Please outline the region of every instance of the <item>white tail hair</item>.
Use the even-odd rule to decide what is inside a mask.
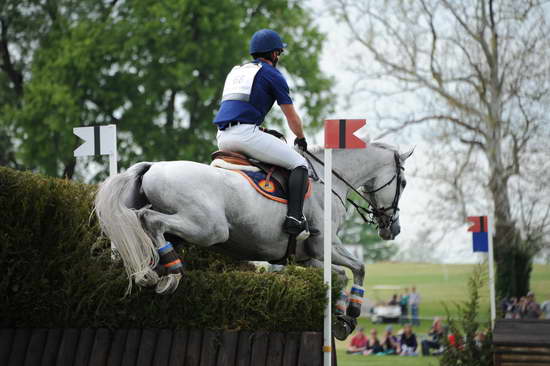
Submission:
[[[152,286],[158,283],[159,279],[157,273],[152,270],[158,264],[159,258],[155,245],[143,228],[135,210],[127,207],[124,200],[128,196],[129,190],[140,189],[135,181],[149,169],[152,163],[140,163],[133,166],[125,172],[109,178],[101,184],[95,199],[95,209],[102,231],[107,235],[122,258],[129,281],[127,294],[131,293],[132,279],[139,286]]]

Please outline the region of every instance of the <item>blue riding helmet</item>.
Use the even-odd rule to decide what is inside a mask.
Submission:
[[[286,48],[287,44],[283,42],[281,38],[278,33],[272,30],[268,29],[262,29],[253,34],[250,43],[249,52],[251,55],[257,53],[263,53]]]

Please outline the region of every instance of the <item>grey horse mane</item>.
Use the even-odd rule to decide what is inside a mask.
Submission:
[[[367,141],[366,140],[367,146],[372,145],[379,148],[399,153],[399,149],[394,145],[387,143],[379,141],[375,141],[371,142]],[[318,153],[324,151],[324,147],[320,145],[314,145],[310,147],[308,147],[308,151],[312,153],[313,154]]]

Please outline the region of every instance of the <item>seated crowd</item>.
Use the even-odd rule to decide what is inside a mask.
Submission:
[[[505,319],[536,319],[543,318],[550,319],[550,301],[546,301],[541,305],[538,304],[535,299],[535,294],[530,291],[527,295],[517,299],[516,297],[504,298],[501,303],[501,309]]]
[[[417,356],[421,350],[423,356],[442,354],[444,343],[444,339],[446,332],[442,325],[441,318],[435,318],[427,338],[419,342],[415,333],[413,332],[411,324],[405,324],[403,328],[395,336],[391,325],[387,326],[383,335],[380,339],[375,328],[371,329],[370,336],[365,335],[363,328],[359,328],[356,334],[351,340],[347,352],[349,354],[374,355],[388,355]],[[456,343],[451,333],[447,335],[450,344]]]
[[[356,334],[351,341],[346,353],[352,354],[371,355],[416,355],[418,346],[416,336],[412,331],[412,325],[406,324],[399,335],[394,335],[392,325],[387,326],[382,337],[378,337],[377,331],[374,327],[370,332],[370,336],[365,335],[363,328],[359,328]]]

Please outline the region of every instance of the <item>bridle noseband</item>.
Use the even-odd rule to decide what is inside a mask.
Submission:
[[[398,204],[401,193],[401,185],[403,180],[401,171],[405,169],[401,164],[399,154],[394,151],[394,158],[396,171],[392,178],[378,188],[368,191],[362,185],[361,187],[366,194],[371,195],[387,187],[396,179],[396,189],[391,206],[378,208],[375,199],[370,199],[354,187],[337,172],[333,168],[332,174],[342,181],[347,187],[354,191],[357,195],[368,203],[369,208],[364,207],[349,198],[345,199],[352,204],[363,219],[365,223],[370,224],[389,229],[395,221],[399,210]],[[308,151],[306,153],[324,167],[324,162]],[[310,162],[315,178],[324,184],[324,182],[317,174]],[[345,206],[344,201],[336,191],[332,191],[339,199],[341,203]],[[386,213],[389,210],[393,210],[391,216]],[[380,222],[384,223],[383,227]]]

